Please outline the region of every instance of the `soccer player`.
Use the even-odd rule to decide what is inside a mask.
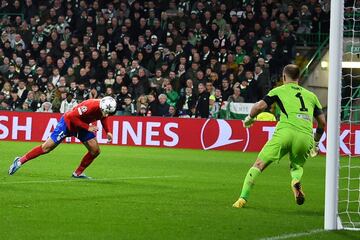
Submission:
[[[258,176],[272,163],[281,159],[287,154],[289,154],[290,162],[291,187],[294,193],[295,198],[297,205],[302,205],[306,199],[300,183],[303,173],[303,167],[310,154],[315,157],[319,151],[318,143],[323,133],[326,123],[321,104],[315,94],[298,85],[300,74],[298,66],[291,64],[286,66],[283,71],[283,85],[272,90],[263,99],[253,105],[249,115],[245,119],[243,123],[246,128],[250,127],[255,120],[255,117],[274,103],[278,105],[281,110],[280,120],[277,125],[272,139],[267,142],[259,154],[255,162],[246,175],[240,197],[232,206],[238,208],[244,207],[248,200],[251,191]],[[317,121],[318,125],[315,133],[313,136],[313,116]]]
[[[49,138],[41,145],[34,148],[23,156],[21,157],[16,157],[9,169],[9,175],[13,175],[23,164],[41,155],[48,153],[57,147],[66,137],[73,136],[77,137],[84,145],[88,151],[83,158],[79,166],[71,176],[75,178],[82,178],[89,179],[83,172],[99,154],[100,152],[99,146],[95,134],[98,130],[97,126],[90,124],[98,120],[101,120],[102,125],[107,134],[108,142],[112,141],[112,133],[110,133],[107,121],[107,117],[115,113],[116,109],[116,101],[111,97],[105,97],[101,99],[91,99],[84,101],[62,116],[60,120]]]

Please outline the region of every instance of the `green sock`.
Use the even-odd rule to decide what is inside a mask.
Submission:
[[[248,172],[246,176],[244,181],[243,186],[240,197],[245,199],[246,200],[248,199],[250,192],[253,186],[254,186],[255,180],[260,174],[261,173],[260,169],[259,169],[255,167],[251,167]]]
[[[299,165],[295,164],[291,164],[290,168],[290,172],[292,180],[295,180],[300,181],[302,177],[303,173],[303,167],[302,167]]]

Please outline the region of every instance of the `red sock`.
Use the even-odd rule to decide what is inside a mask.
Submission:
[[[89,152],[87,153],[86,153],[81,162],[79,167],[77,168],[75,172],[77,175],[81,175],[86,168],[91,164],[96,157],[98,155],[93,155]]]
[[[38,146],[34,148],[27,153],[23,156],[20,159],[21,164],[23,164],[30,160],[39,156],[43,154],[44,154],[44,152],[41,146],[42,145]]]

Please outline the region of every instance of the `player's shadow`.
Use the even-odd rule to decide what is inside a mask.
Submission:
[[[295,215],[299,216],[300,215],[307,216],[320,217],[324,215],[323,211],[311,209],[303,209],[305,208],[301,206],[297,206],[296,205],[297,209],[292,208],[292,209],[277,208],[271,207],[266,208],[256,207],[252,207],[248,206],[245,208],[250,209],[251,209],[255,211],[261,211],[265,213],[285,214],[286,215]]]

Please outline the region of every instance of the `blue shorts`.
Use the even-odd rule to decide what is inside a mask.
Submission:
[[[75,136],[77,138],[82,142],[85,142],[91,139],[96,137],[95,134],[86,130],[80,130],[77,132],[70,132],[67,127],[63,115],[60,120],[56,126],[50,137],[56,143],[54,144],[58,144],[60,143],[67,137]]]

